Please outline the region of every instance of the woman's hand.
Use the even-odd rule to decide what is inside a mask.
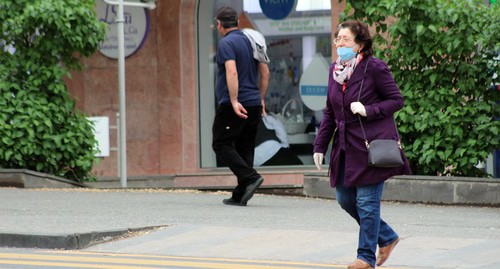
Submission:
[[[350,107],[353,114],[358,114],[365,117],[367,116],[365,107],[362,103],[358,102],[353,102]]]
[[[323,162],[324,154],[322,153],[314,153],[313,155],[313,159],[317,169],[319,170],[317,171],[321,171],[321,166]]]

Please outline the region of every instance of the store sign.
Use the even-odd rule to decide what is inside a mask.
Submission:
[[[259,30],[261,32],[266,36],[298,35],[328,34],[331,34],[331,17],[327,16],[322,16],[318,17],[310,17],[288,18],[283,20],[277,21],[272,21],[265,19],[258,19],[254,20],[255,24]]]
[[[300,91],[300,95],[303,102],[308,108],[314,111],[319,111],[324,109],[326,105],[327,95],[328,89],[329,65],[321,54],[317,52],[314,56],[310,63],[304,71],[300,81],[299,87]]]
[[[301,85],[300,90],[301,92],[299,93],[303,96],[327,96],[327,89],[328,89],[326,85],[325,86],[311,85]]]
[[[295,5],[295,0],[259,0],[259,3],[263,13],[267,17],[274,20],[280,20],[286,18],[290,13],[293,9]]]
[[[125,57],[128,57],[140,49],[145,41],[149,30],[149,17],[145,8],[124,6],[124,40]],[[117,59],[118,57],[118,44],[117,23],[116,21],[118,16],[117,12],[119,7],[115,5],[108,5],[101,0],[97,0],[96,12],[100,21],[107,23],[106,32],[106,40],[101,43],[99,47],[100,52],[107,57]]]

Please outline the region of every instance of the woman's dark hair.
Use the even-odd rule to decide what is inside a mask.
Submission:
[[[361,51],[366,56],[373,55],[373,46],[372,48],[373,42],[369,30],[368,26],[365,24],[355,20],[350,20],[341,23],[337,27],[335,34],[335,38],[337,37],[340,30],[343,29],[348,29],[354,34],[355,38],[355,42],[363,45],[363,49]]]

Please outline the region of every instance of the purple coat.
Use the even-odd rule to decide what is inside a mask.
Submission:
[[[314,143],[314,152],[325,153],[331,140],[332,142],[332,149],[330,161],[330,173],[331,186],[335,187],[338,180],[341,150],[345,151],[345,174],[344,187],[361,186],[383,182],[393,176],[412,173],[407,160],[403,153],[404,166],[396,168],[378,168],[368,166],[368,155],[358,117],[351,112],[350,103],[358,101],[361,80],[365,77],[360,102],[365,106],[367,117],[361,117],[368,141],[370,142],[375,139],[398,139],[393,114],[404,106],[404,100],[387,66],[382,60],[369,56],[362,60],[357,66],[347,84],[345,93],[342,92],[342,86],[333,79],[334,62],[330,67],[327,101],[324,116]],[[364,75],[364,69],[368,62],[366,73]]]

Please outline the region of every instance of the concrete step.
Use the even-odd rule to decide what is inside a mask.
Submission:
[[[236,184],[236,178],[230,173],[210,172],[199,174],[186,174],[161,176],[139,177],[128,177],[126,186],[129,188],[151,188],[174,189],[194,189],[206,191],[232,191]],[[303,196],[303,173],[291,172],[284,173],[264,173],[262,174],[265,179],[263,185],[259,188],[258,193],[278,195]],[[96,182],[91,182],[84,184],[91,188],[106,189],[121,188],[121,183],[119,178],[101,178]]]
[[[500,207],[500,179],[494,178],[451,177],[425,176],[412,175],[408,176],[397,176],[392,178],[385,182],[384,191],[382,200],[388,201],[392,201],[454,205],[494,206],[495,207]],[[330,181],[327,173],[306,173],[304,176],[304,184],[303,193],[305,196],[335,199],[335,190],[330,187]]]

